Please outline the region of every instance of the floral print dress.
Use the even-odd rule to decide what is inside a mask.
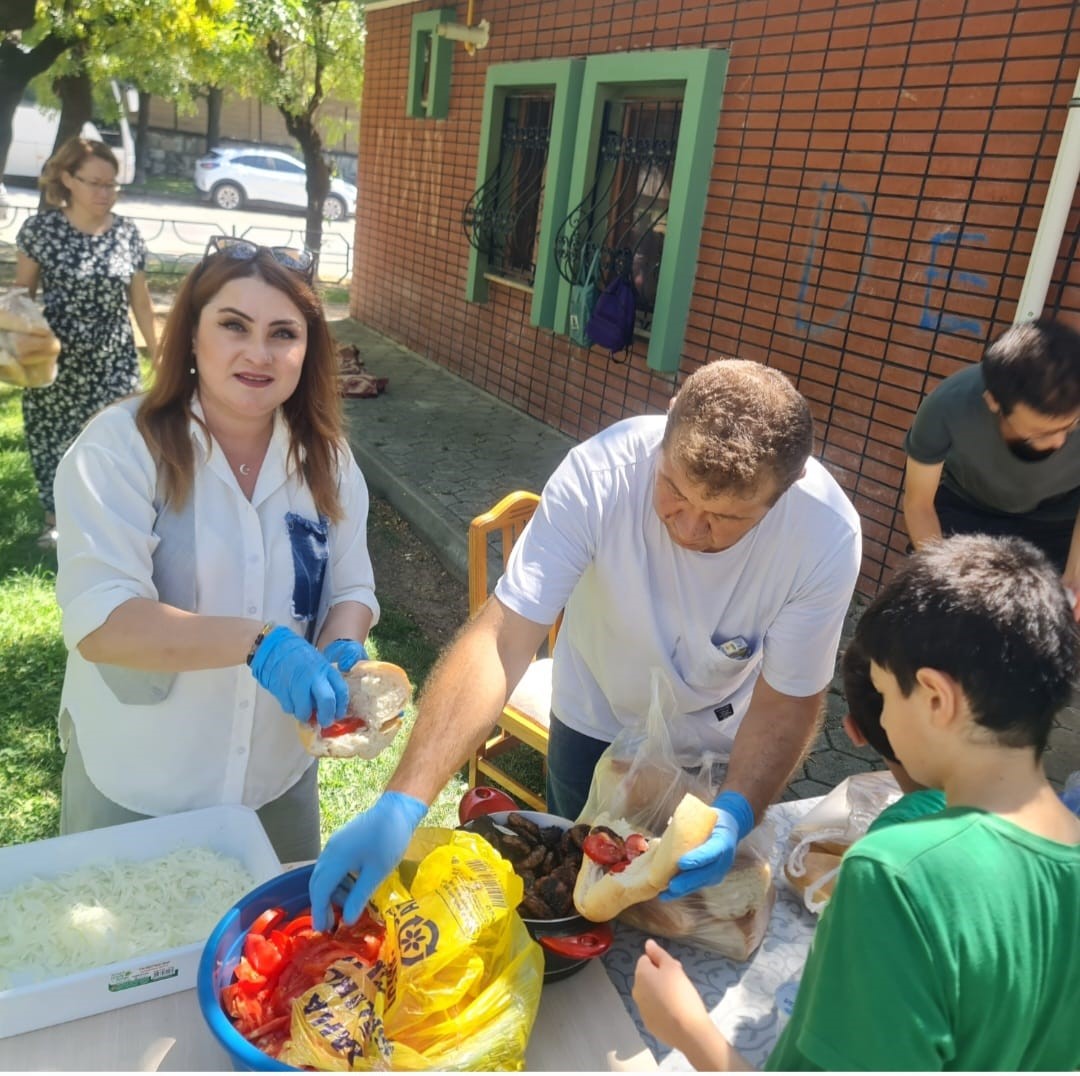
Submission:
[[[145,268],[146,247],[133,221],[114,214],[112,226],[101,235],[90,235],[76,229],[59,209],[28,218],[18,233],[17,248],[40,266],[40,290],[45,317],[61,344],[56,381],[48,387],[24,389],[22,400],[25,436],[44,511],[54,513],[53,482],[58,462],[87,421],[101,408],[140,389],[139,364],[129,317],[129,288],[134,275]]]

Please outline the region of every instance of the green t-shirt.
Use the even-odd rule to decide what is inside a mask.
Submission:
[[[944,792],[936,789],[920,789],[906,794],[898,800],[884,809],[868,828],[867,834],[877,832],[896,824],[913,820],[937,813],[945,809],[946,803]]]
[[[790,1021],[766,1064],[769,1070],[1073,1070],[1080,1067],[1080,963],[1075,950],[1080,931],[1080,846],[1067,846],[1038,837],[993,814],[966,808],[956,808],[870,834],[846,853],[834,893],[819,922]]]
[[[989,410],[982,396],[985,387],[980,366],[973,366],[946,378],[920,405],[904,445],[907,455],[921,464],[944,463],[941,484],[972,505],[1011,515],[1026,515],[1033,519],[1062,520],[1075,518],[1080,508],[1080,436],[1071,436],[1062,448],[1042,461],[1030,462],[1019,459],[1008,449],[999,429],[998,418]]]

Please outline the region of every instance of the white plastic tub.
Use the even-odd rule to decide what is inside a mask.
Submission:
[[[0,891],[13,889],[32,880],[60,876],[87,865],[120,861],[136,862],[157,859],[183,847],[204,848],[237,859],[251,874],[256,886],[281,873],[281,865],[254,810],[237,804],[181,813],[32,843],[0,848]],[[0,991],[0,1039],[163,996],[194,987],[198,962],[206,939],[202,938],[188,945]]]

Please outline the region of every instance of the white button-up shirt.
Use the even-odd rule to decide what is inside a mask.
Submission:
[[[258,808],[287,791],[313,761],[303,750],[296,732],[296,719],[283,711],[274,696],[259,686],[246,665],[178,673],[166,699],[154,705],[126,705],[118,701],[94,664],[80,657],[76,644],[103,624],[113,610],[132,597],[157,599],[151,559],[160,538],[154,533],[156,466],[134,421],[138,398],[105,409],[89,423],[59,464],[55,484],[59,532],[57,590],[68,657],[60,707],[71,715],[89,778],[105,796],[130,810],[152,816],[231,802]],[[242,493],[220,447],[191,423],[196,462],[193,489],[196,580],[194,612],[210,616],[240,616],[287,625],[304,635],[308,626],[293,616],[294,560],[285,517],[290,512],[316,522],[318,515],[311,494],[298,474],[287,474],[288,428],[279,413],[251,501]],[[338,484],[345,516],[330,528],[321,610],[347,600],[362,603],[379,615],[366,539],[368,492],[359,468],[346,447]]]

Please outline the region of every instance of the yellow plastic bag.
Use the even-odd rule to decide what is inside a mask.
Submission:
[[[326,1070],[457,1070],[518,1071],[524,1068],[525,1049],[538,1008],[543,977],[543,954],[515,911],[523,892],[521,879],[491,845],[475,834],[455,830],[425,829],[419,830],[402,865],[376,890],[371,903],[388,928],[380,959],[372,968],[346,959],[333,964],[325,981],[297,998],[293,1005],[291,1038],[279,1057],[284,1063]]]

